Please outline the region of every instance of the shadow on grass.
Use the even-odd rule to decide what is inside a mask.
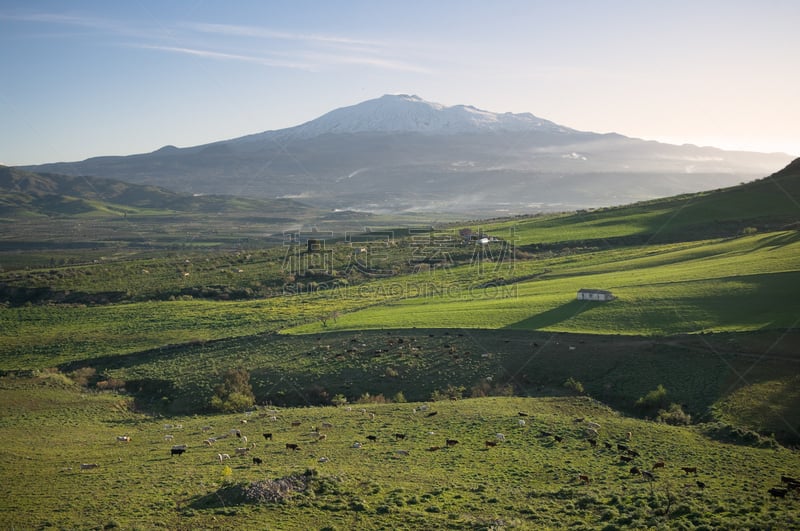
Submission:
[[[509,325],[504,328],[511,329],[516,329],[533,330],[546,328],[569,320],[589,310],[600,307],[606,303],[595,301],[585,301],[573,300],[568,303]]]

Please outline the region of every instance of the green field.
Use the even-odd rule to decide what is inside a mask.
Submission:
[[[588,398],[488,398],[427,403],[423,411],[418,403],[287,409],[261,408],[251,414],[176,417],[158,420],[129,410],[125,396],[81,392],[51,375],[36,380],[0,378],[2,490],[0,517],[8,529],[59,528],[185,529],[234,528],[322,529],[598,529],[660,528],[669,529],[789,529],[797,527],[796,499],[772,499],[767,490],[781,485],[780,475],[800,471],[797,453],[778,447],[750,447],[713,442],[696,429],[674,427],[627,418]],[[244,488],[253,483],[292,477],[307,490],[282,492],[274,484],[261,487],[278,500],[268,503],[247,499]],[[234,428],[256,445],[245,458],[234,455],[243,440],[231,435],[206,446],[203,440],[227,434]],[[601,424],[597,448],[589,446],[584,432],[589,421]],[[630,463],[622,462],[615,444],[624,442],[639,453]],[[633,465],[655,472],[653,482],[628,472]],[[172,444],[187,444],[185,455],[170,456]],[[696,475],[682,472],[684,465],[698,468]],[[299,444],[300,451],[286,450],[285,443]],[[81,470],[81,463],[98,464],[96,469]],[[131,442],[116,442],[120,435],[131,436]],[[252,464],[252,455],[262,458],[263,465]],[[265,441],[262,432],[272,432],[273,441]],[[664,468],[652,469],[655,461],[664,461]],[[543,431],[564,437],[560,443]],[[220,463],[219,452],[233,456]],[[449,448],[446,439],[459,441]],[[312,427],[326,436],[322,441]]]
[[[470,274],[477,268],[469,265],[428,281],[445,287],[428,296],[411,291],[408,298],[344,315],[334,323],[326,324],[328,329],[368,329],[385,327],[388,322],[395,328],[432,327],[455,328],[511,328],[604,334],[666,335],[699,332],[793,328],[800,317],[800,242],[797,231],[791,231],[685,245],[653,246],[584,254],[572,257],[513,264],[513,273],[524,275],[531,271],[547,271],[534,279],[506,285],[485,287],[483,282],[470,283]],[[618,300],[600,304],[575,300],[576,291],[586,287],[610,289]],[[400,287],[424,284],[428,277],[423,276],[421,280],[411,277],[398,278],[394,282]],[[295,333],[309,333],[322,331],[321,323],[310,323],[289,331]]]

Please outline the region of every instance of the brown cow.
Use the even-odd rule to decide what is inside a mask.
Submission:
[[[586,484],[588,484],[590,483],[590,479],[588,475],[584,475],[582,474],[578,476],[578,478],[579,480]]]
[[[681,470],[685,472],[686,474],[693,473],[696,475],[697,473],[697,468],[695,467],[681,467]]]
[[[289,450],[298,450],[300,449],[298,444],[292,443],[286,443],[285,447]]]
[[[654,463],[652,467],[653,469],[660,468],[665,468],[665,462],[663,461],[658,461]]]
[[[495,441],[486,441],[485,444],[486,447],[495,447],[497,444],[497,442]]]

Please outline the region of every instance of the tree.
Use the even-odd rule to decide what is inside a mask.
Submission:
[[[214,388],[214,395],[211,400],[211,408],[225,412],[232,412],[241,411],[253,406],[255,402],[255,397],[252,390],[249,372],[241,368],[236,369],[229,369],[223,375],[223,381]]]

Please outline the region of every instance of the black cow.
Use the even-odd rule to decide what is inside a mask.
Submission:
[[[264,462],[263,461],[261,458],[257,457],[253,457],[252,460],[254,465],[260,465]]]
[[[264,436],[265,440],[269,440],[272,441],[273,439],[273,434],[271,433],[263,433],[263,438]]]
[[[171,451],[171,456],[178,455],[182,455],[186,450],[187,449],[181,448],[172,448]]]

